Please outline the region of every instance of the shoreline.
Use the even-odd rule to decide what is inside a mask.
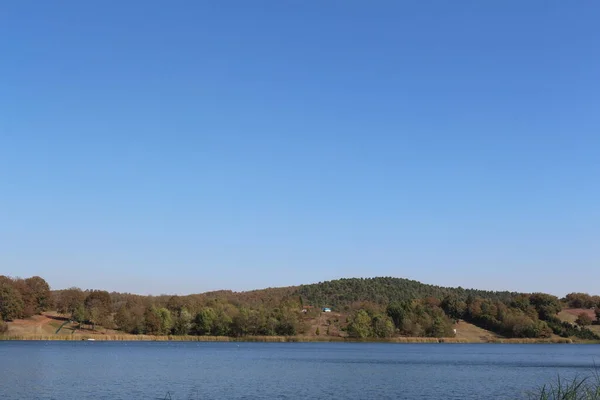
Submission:
[[[109,335],[96,334],[92,335],[6,335],[0,336],[0,341],[126,341],[133,342],[137,341],[154,342],[250,342],[273,343],[393,343],[401,344],[405,343],[420,344],[600,344],[600,341],[580,341],[567,338],[536,339],[498,338],[477,341],[455,338],[406,337],[401,337],[381,339],[372,338],[368,339],[360,339],[337,337],[277,336],[247,336],[239,337],[217,336],[163,336],[141,335]]]

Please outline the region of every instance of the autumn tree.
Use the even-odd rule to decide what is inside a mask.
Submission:
[[[130,296],[125,300],[121,300],[120,304],[114,317],[114,321],[118,328],[128,333],[137,334],[144,333],[145,329],[144,320],[144,315],[146,308],[145,302],[141,296]]]
[[[49,309],[52,305],[52,298],[49,285],[44,279],[38,276],[34,276],[26,279],[19,279],[15,281],[16,288],[20,291],[24,304],[24,316],[27,317],[40,313]]]
[[[579,314],[575,322],[579,325],[582,326],[587,326],[592,324],[592,319],[588,314],[588,313],[583,312]]]
[[[23,302],[23,306],[21,314],[21,318],[27,318],[35,315],[35,301],[30,288],[26,283],[24,279],[18,278],[13,280],[13,287],[20,293],[20,297]]]
[[[86,297],[85,293],[81,289],[73,287],[69,289],[63,290],[58,294],[56,301],[56,307],[58,312],[62,314],[69,315],[72,319],[78,310],[79,311],[84,308],[84,302]]]
[[[126,305],[122,305],[117,311],[114,317],[114,321],[117,328],[125,332],[132,333],[134,326],[130,312]]]
[[[144,325],[144,308],[139,304],[131,302],[128,302],[120,306],[114,317],[114,321],[118,329],[128,333],[135,334],[143,333],[145,328]]]
[[[152,307],[148,307],[144,313],[144,333],[151,335],[161,335],[161,318],[158,311],[155,307],[151,306]]]
[[[189,310],[190,306],[190,301],[184,297],[175,295],[170,297],[166,304],[166,308],[174,315],[178,314],[184,309]]]
[[[96,324],[105,326],[109,324],[112,310],[112,305],[110,295],[107,291],[98,290],[94,290],[89,292],[85,299],[84,304],[86,314],[86,318],[92,325],[94,330]]]
[[[0,320],[10,321],[21,317],[23,313],[24,305],[20,292],[14,287],[11,280],[9,278],[5,279],[0,279]]]

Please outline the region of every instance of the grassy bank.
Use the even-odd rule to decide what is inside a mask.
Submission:
[[[161,341],[190,342],[276,342],[280,343],[289,342],[354,342],[377,343],[485,343],[512,344],[559,344],[582,343],[564,338],[540,339],[491,339],[487,341],[473,341],[457,338],[400,337],[381,339],[358,339],[338,337],[316,336],[250,336],[238,337],[216,336],[162,336],[122,334],[90,335],[33,335],[8,335],[0,336],[0,340],[41,341],[79,341],[91,339],[95,341]]]

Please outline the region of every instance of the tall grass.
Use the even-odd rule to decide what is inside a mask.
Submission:
[[[563,379],[558,377],[556,382],[544,386],[540,388],[535,392],[529,394],[529,400],[600,400],[600,376],[596,370],[593,376],[582,378],[577,377],[570,380]]]
[[[361,339],[331,336],[248,336],[238,337],[216,336],[196,336],[192,335],[180,336],[171,335],[165,336],[158,336],[138,334],[94,334],[77,333],[73,334],[57,334],[53,335],[45,334],[0,334],[0,340],[72,341],[92,339],[99,341],[180,341],[203,342],[297,342],[371,342],[394,343],[483,343],[520,344],[575,343],[572,339],[566,338],[534,339],[512,339],[496,338],[485,340],[469,340],[457,338],[406,337],[378,338],[369,338]]]
[[[544,339],[545,338],[490,338],[487,343],[515,344],[571,344],[575,342],[569,338],[556,337]]]
[[[0,340],[43,341],[78,341],[90,339],[97,341],[172,341],[183,342],[187,341],[192,342],[276,342],[280,343],[291,342],[367,342],[371,343],[375,342],[386,343],[470,343],[467,340],[455,338],[408,337],[378,338],[369,338],[361,339],[331,336],[246,336],[238,337],[216,336],[177,336],[171,335],[167,336],[163,336],[120,334],[99,334],[87,335],[83,334],[69,335],[42,335],[28,334],[26,335],[0,335]]]

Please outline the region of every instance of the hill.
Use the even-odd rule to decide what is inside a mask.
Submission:
[[[576,305],[600,307],[600,297],[575,292],[562,299],[543,293],[522,293],[443,287],[406,279],[389,277],[342,279],[292,287],[272,288],[243,292],[221,291],[179,296],[143,296],[126,293],[111,293],[100,290],[83,290],[76,288],[52,292],[43,278],[14,279],[0,276],[0,313],[8,325],[0,322],[0,334],[8,329],[10,334],[48,334],[58,331],[58,335],[105,334],[159,335],[209,337],[251,337],[280,336],[327,339],[342,338],[389,340],[404,337],[450,338],[483,341],[501,338],[550,339],[558,337],[600,341],[599,332],[596,327],[580,326],[565,318]],[[587,313],[596,314],[588,308]],[[64,323],[62,330],[57,327]]]
[[[501,292],[477,290],[473,289],[453,288],[431,285],[408,279],[388,277],[377,277],[375,278],[355,278],[335,280],[300,286],[296,288],[294,292],[310,303],[320,306],[327,306],[339,308],[349,305],[355,302],[368,301],[380,304],[387,304],[399,301],[406,301],[421,298],[431,297],[441,299],[447,296],[453,296],[462,301],[466,301],[470,297],[477,297],[490,300],[508,302],[519,293],[505,291]]]

